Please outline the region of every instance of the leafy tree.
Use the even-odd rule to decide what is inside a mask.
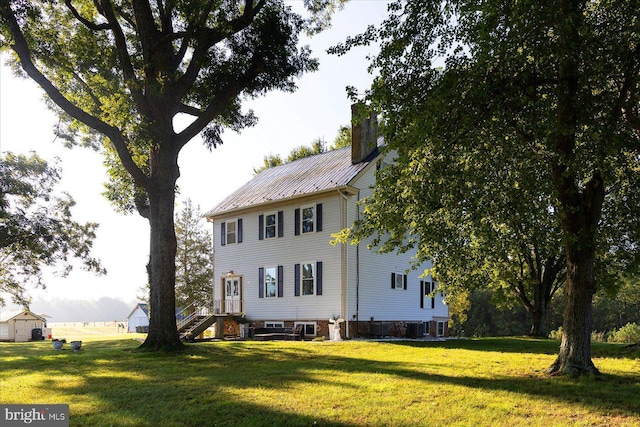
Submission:
[[[254,174],[257,174],[267,169],[297,160],[326,152],[327,150],[325,141],[319,138],[312,142],[310,146],[301,145],[292,149],[285,161],[278,155],[269,155],[264,157],[262,166],[258,168],[254,168]],[[333,150],[349,146],[351,145],[351,129],[346,126],[342,126],[339,131],[339,133],[329,150]],[[348,137],[348,141],[344,139]]]
[[[284,163],[280,155],[273,155],[272,154],[265,156],[263,159],[263,164],[261,167],[253,169],[255,175],[269,168],[281,165]]]
[[[329,148],[332,150],[346,147],[350,147],[352,143],[351,126],[343,126],[339,127],[338,134],[334,140],[333,145]]]
[[[182,347],[175,325],[175,266],[176,240],[173,221],[176,182],[180,174],[177,158],[184,145],[200,133],[209,149],[222,143],[221,134],[225,127],[237,131],[256,122],[253,112],[242,112],[240,101],[262,95],[271,90],[294,91],[294,77],[317,68],[317,61],[311,58],[308,47],[298,48],[298,36],[303,31],[314,31],[325,25],[332,8],[342,0],[304,0],[311,17],[305,20],[279,0],[191,0],[159,1],[69,0],[57,2],[32,2],[24,0],[0,1],[0,49],[11,49],[15,55],[15,65],[44,89],[52,107],[60,114],[64,139],[70,144],[80,143],[102,149],[112,178],[106,193],[121,211],[138,213],[150,221],[150,257],[149,261],[150,303],[153,307],[148,337],[141,347],[153,350]],[[174,119],[180,115],[190,119],[182,129],[174,128]]]
[[[563,259],[564,291],[563,336],[558,356],[548,372],[577,374],[598,373],[591,359],[592,300],[597,288],[615,283],[615,270],[624,271],[638,262],[640,191],[639,157],[640,139],[640,24],[638,4],[622,1],[561,0],[557,2],[531,2],[454,0],[439,2],[419,1],[391,3],[389,20],[333,50],[338,53],[351,46],[380,40],[382,49],[370,66],[380,72],[366,98],[385,118],[383,132],[388,148],[397,151],[398,167],[383,168],[374,196],[365,202],[363,221],[351,236],[371,236],[384,250],[418,248],[418,260],[434,259],[435,273],[445,287],[490,279],[482,263],[486,261],[502,280],[506,275],[539,277]],[[513,271],[520,264],[523,272]]]
[[[106,273],[99,261],[90,254],[98,225],[93,223],[80,224],[72,220],[71,210],[75,203],[71,196],[64,193],[55,196],[54,189],[60,178],[60,170],[55,166],[51,166],[33,152],[30,156],[16,155],[9,152],[0,157],[0,291],[9,294],[14,302],[28,308],[29,303],[28,286],[45,287],[42,276],[42,267],[58,267],[61,274],[66,275],[72,270],[71,257],[82,261],[84,269],[101,274]],[[5,305],[5,300],[0,295],[0,305]]]
[[[311,146],[298,146],[292,150],[287,158],[286,162],[292,162],[296,160],[308,157],[326,152],[326,143],[321,139],[317,139],[312,142]]]
[[[177,217],[175,223],[177,242],[176,267],[176,303],[182,307],[186,307],[194,303],[204,304],[211,299],[213,282],[213,267],[211,261],[211,236],[208,230],[202,227],[202,216],[198,206],[194,206],[191,200],[187,199],[182,210]]]

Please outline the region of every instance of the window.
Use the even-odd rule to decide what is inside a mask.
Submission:
[[[296,236],[307,233],[320,232],[322,231],[322,203],[318,203],[318,204],[295,209],[294,214],[294,233]]]
[[[283,266],[278,266],[276,267],[268,267],[264,268],[260,267],[258,270],[258,282],[259,298],[283,297]]]
[[[228,244],[232,244],[236,243],[236,222],[234,221],[229,221],[231,222],[227,222],[226,231],[226,243]]]
[[[265,297],[276,297],[276,293],[277,271],[275,267],[265,268]]]
[[[302,295],[314,295],[314,276],[315,278],[314,269],[314,264],[302,264]]]
[[[303,333],[304,337],[315,336],[316,336],[316,323],[295,322],[294,327],[300,325],[304,326],[303,327]]]
[[[294,296],[307,295],[322,295],[323,291],[322,275],[323,263],[319,261],[315,263],[295,264],[294,267]]]
[[[315,216],[314,211],[314,206],[308,207],[302,209],[302,233],[308,233],[314,231],[314,220]]]
[[[395,273],[391,273],[391,288],[393,289],[406,290],[407,288],[407,275],[405,274]]]
[[[277,228],[276,215],[277,214],[270,214],[265,216],[265,238],[271,238],[276,237]]]
[[[441,321],[438,321],[437,324],[437,329],[436,336],[440,337],[445,335],[445,322]]]
[[[236,220],[227,221],[221,223],[221,245],[240,243],[242,242],[242,219],[238,219]]]
[[[283,237],[283,211],[279,211],[276,213],[271,213],[264,215],[259,215],[259,240],[278,237]]]
[[[280,321],[265,321],[264,323],[264,327],[269,328],[276,328],[280,327],[280,328],[284,327],[284,322]]]

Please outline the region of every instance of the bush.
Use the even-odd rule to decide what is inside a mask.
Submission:
[[[561,340],[562,338],[563,333],[563,329],[561,325],[558,329],[554,330],[549,333],[549,338],[552,339],[557,340]]]
[[[626,343],[640,343],[640,325],[633,323],[629,323],[619,329],[612,332],[609,337],[609,342]]]

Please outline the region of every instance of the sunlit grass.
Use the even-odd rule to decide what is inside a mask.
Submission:
[[[153,353],[134,351],[139,344],[128,335],[107,337],[90,337],[79,352],[52,350],[50,342],[0,344],[0,402],[5,403],[66,403],[70,405],[71,425],[108,426],[200,426],[223,425],[233,426],[328,425],[344,426],[480,425],[516,426],[543,425],[640,425],[640,354],[625,352],[624,345],[594,344],[594,361],[603,373],[601,377],[574,378],[550,377],[543,372],[554,360],[558,343],[553,341],[510,338],[437,342],[213,342],[188,345],[181,353]]]

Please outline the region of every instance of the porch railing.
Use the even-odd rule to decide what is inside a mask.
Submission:
[[[214,314],[238,314],[242,313],[242,300],[227,300],[216,299],[214,302]]]
[[[176,314],[176,318],[177,328],[179,330],[199,316],[209,316],[214,313],[213,308],[213,304],[209,302],[204,304],[194,303],[186,307]]]
[[[217,299],[204,304],[194,303],[184,308],[176,314],[176,322],[178,330],[179,330],[199,316],[208,316],[216,314],[238,314],[242,313],[242,300],[223,300]]]

